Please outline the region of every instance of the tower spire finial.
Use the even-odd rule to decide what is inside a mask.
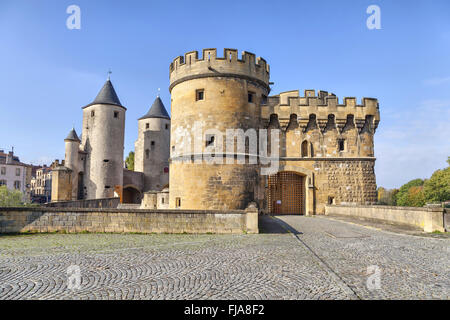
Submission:
[[[157,98],[158,97],[160,97],[160,88],[158,88]]]
[[[111,69],[109,67],[107,79],[109,81],[110,80],[110,76],[112,73]]]

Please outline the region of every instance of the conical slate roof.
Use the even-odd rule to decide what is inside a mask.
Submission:
[[[171,120],[160,98],[158,97],[157,97],[151,107],[149,111],[142,117],[137,120],[140,120],[150,118],[163,118]]]
[[[123,107],[123,106],[120,101],[110,80],[108,79],[102,88],[93,102],[83,108],[96,104],[104,104],[115,105]]]
[[[76,132],[74,128],[72,128],[72,129],[69,133],[67,137],[66,136],[65,140],[77,141],[80,142],[80,139],[78,137]]]

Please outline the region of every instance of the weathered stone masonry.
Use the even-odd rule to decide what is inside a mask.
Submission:
[[[128,232],[151,233],[258,233],[258,213],[256,209],[220,211],[206,210],[146,210],[78,208],[0,208],[0,233],[43,232],[59,232],[64,231],[69,233],[78,232]]]
[[[180,160],[193,156],[193,142],[179,139],[187,134],[193,136],[198,132],[193,123],[200,125],[204,130],[215,129],[225,133],[227,129],[258,129],[279,130],[279,149],[280,171],[289,171],[304,177],[304,190],[297,195],[304,198],[304,214],[324,213],[324,206],[329,203],[372,203],[376,201],[376,183],[374,170],[375,160],[374,155],[373,136],[380,120],[378,100],[364,97],[359,105],[354,97],[343,98],[343,103],[332,93],[324,91],[306,90],[301,97],[298,90],[285,92],[269,97],[269,67],[264,59],[255,57],[252,53],[243,52],[240,60],[235,49],[225,49],[223,57],[218,57],[215,49],[204,49],[200,59],[197,50],[174,59],[170,66],[170,89],[172,96],[172,122],[170,176],[170,208],[205,209],[242,209],[255,200],[262,212],[269,212],[267,198],[269,177],[259,175],[261,164],[227,164],[221,165],[189,162]],[[230,153],[224,140],[223,150],[214,153],[217,158]],[[208,147],[204,143],[208,138],[204,131],[201,152],[208,152]],[[203,92],[200,100],[196,95],[199,91]],[[249,155],[248,145],[245,154]]]
[[[374,135],[380,120],[378,99],[346,97],[340,101],[336,95],[325,91],[305,90],[303,95],[297,90],[283,92],[270,96],[270,68],[265,60],[245,51],[239,56],[236,49],[224,49],[223,56],[217,56],[217,49],[204,49],[201,57],[196,50],[174,59],[169,68],[171,101],[171,117],[158,97],[146,115],[138,120],[139,137],[135,144],[135,172],[123,169],[123,146],[125,111],[109,79],[94,102],[83,108],[83,128],[82,139],[78,138],[73,129],[66,139],[66,163],[55,171],[52,199],[56,201],[118,196],[122,202],[140,204],[144,208],[166,208],[182,210],[244,210],[254,201],[260,211],[278,214],[323,214],[325,204],[368,204],[376,201]],[[212,154],[215,159],[237,159],[241,156],[248,160],[244,163],[237,160],[221,164],[195,160],[196,156]],[[278,173],[266,175],[261,171],[267,166],[262,159],[275,159],[279,162]],[[230,130],[257,138],[251,143],[242,136],[226,139]],[[264,143],[266,132],[269,153],[261,152],[260,138]],[[238,150],[239,141],[245,146],[245,150]],[[272,141],[272,132],[278,136]],[[248,159],[257,159],[252,164]]]

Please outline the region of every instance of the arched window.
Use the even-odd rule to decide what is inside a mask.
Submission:
[[[302,142],[301,149],[301,156],[303,157],[307,157],[308,155],[308,140],[307,142],[306,140]]]
[[[271,114],[270,117],[269,125],[269,129],[272,128],[279,128],[279,126],[278,115],[276,114]]]

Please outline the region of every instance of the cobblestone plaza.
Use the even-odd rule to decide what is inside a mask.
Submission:
[[[284,216],[273,218],[265,216],[260,219],[263,233],[255,235],[181,235],[103,234],[36,234],[0,237],[0,299],[448,299],[450,294],[449,259],[449,239],[443,239],[391,233],[321,217]],[[81,281],[78,289],[68,289],[68,271],[69,266],[79,266]],[[380,272],[380,285],[378,289],[367,286],[369,266],[376,266]]]

